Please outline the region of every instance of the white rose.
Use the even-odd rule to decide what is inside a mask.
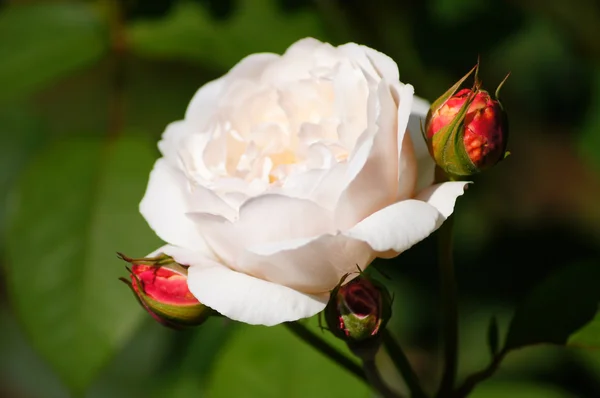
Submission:
[[[183,120],[169,124],[158,146],[163,156],[156,162],[140,210],[152,228],[168,245],[160,250],[189,266],[188,287],[198,300],[229,318],[251,324],[273,325],[314,315],[324,309],[330,292],[344,274],[365,268],[377,257],[392,258],[433,233],[452,212],[456,198],[463,193],[465,184],[457,181],[432,186],[434,166],[420,132],[420,121],[426,114],[429,104],[413,95],[413,86],[401,83],[396,62],[371,48],[351,43],[337,47],[311,39],[298,40],[282,55],[263,53],[245,57],[226,75],[201,87],[192,99]]]

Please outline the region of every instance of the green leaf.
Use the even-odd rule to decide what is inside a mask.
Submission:
[[[571,335],[568,340],[568,345],[576,347],[600,349],[600,310],[591,321]]]
[[[8,193],[12,185],[34,152],[41,148],[47,139],[46,132],[41,126],[35,114],[26,107],[18,104],[8,104],[0,108],[0,146],[2,150],[2,156],[0,156],[0,251],[4,250],[6,216]]]
[[[554,385],[544,384],[537,382],[513,381],[504,381],[500,382],[492,381],[490,382],[485,382],[479,385],[469,397],[472,398],[504,398],[508,397],[515,398],[576,398],[576,396],[565,391]]]
[[[142,195],[155,154],[145,143],[129,139],[120,141],[108,147],[100,142],[64,142],[48,149],[33,162],[23,176],[11,198],[12,204],[7,245],[8,259],[7,283],[14,308],[34,346],[51,365],[66,385],[76,393],[82,393],[101,368],[130,336],[142,316],[147,316],[126,287],[116,279],[125,274],[124,265],[115,256],[117,250],[136,256],[145,255],[158,247],[159,242],[138,212],[137,207]]]
[[[284,397],[367,397],[371,396],[368,386],[341,368],[310,346],[300,340],[283,326],[269,328],[256,326],[240,325],[228,345],[219,356],[213,368],[213,374],[207,395],[212,398],[247,397],[277,398]],[[325,332],[324,337],[338,345],[342,341],[333,339]]]
[[[172,334],[169,354],[164,359],[158,372],[157,383],[153,387],[151,393],[152,397],[160,398],[168,396],[170,398],[185,398],[193,396],[205,396],[208,382],[213,370],[213,365],[238,324],[224,318],[218,318],[212,317],[199,327],[192,329],[180,331]]]
[[[570,335],[590,321],[596,313],[600,299],[600,290],[598,284],[600,280],[600,268],[596,263],[571,265],[557,271],[535,288],[528,297],[516,311],[509,328],[505,349],[510,350],[533,344],[543,343],[566,344]]]
[[[298,39],[311,35],[322,36],[324,29],[316,14],[303,11],[286,14],[277,9],[277,2],[273,0],[239,0],[236,5],[234,13],[225,20],[215,20],[207,10],[196,2],[182,1],[177,3],[167,18],[160,20],[139,21],[133,24],[129,30],[129,40],[134,51],[142,55],[163,58],[177,58],[201,62],[209,66],[228,70],[244,56],[256,52],[281,52]]]
[[[0,86],[0,102],[29,94],[62,77],[77,69],[87,66],[98,60],[108,47],[108,38],[101,21],[91,4],[71,3],[37,4],[8,7],[0,13]]]

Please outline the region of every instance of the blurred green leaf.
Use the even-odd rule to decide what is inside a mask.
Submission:
[[[256,326],[240,325],[228,345],[219,356],[212,370],[213,374],[207,395],[212,398],[247,397],[277,398],[284,397],[316,397],[326,395],[330,397],[371,397],[368,387],[362,382],[296,337],[282,326],[268,328]],[[341,341],[334,340],[326,332],[323,336],[339,345]],[[335,388],[331,387],[335,382]]]
[[[102,22],[90,4],[68,2],[64,3],[23,5],[10,7],[0,13],[0,87],[0,102],[29,94],[62,77],[97,60],[108,47],[108,36],[103,29]]]
[[[11,200],[12,206],[7,245],[8,259],[7,283],[14,308],[34,346],[50,364],[68,387],[78,393],[82,393],[100,369],[130,336],[144,314],[129,290],[116,279],[126,272],[114,253],[118,250],[136,256],[144,255],[158,247],[159,242],[136,210],[142,196],[154,155],[144,142],[127,139],[115,143],[109,147],[99,142],[63,142],[42,153],[25,172]]]
[[[593,320],[588,323],[583,327],[571,335],[568,340],[568,345],[576,347],[589,348],[593,348],[600,349],[600,312],[597,312]]]
[[[0,352],[0,397],[33,397],[56,398],[68,398],[69,395],[55,375],[51,371],[46,363],[42,361],[26,340],[16,321],[8,309],[0,306]],[[30,382],[35,379],[35,383]]]
[[[223,349],[238,324],[224,318],[217,318],[213,317],[199,327],[174,333],[172,335],[169,354],[163,359],[162,366],[158,371],[160,377],[152,390],[151,396],[158,398],[164,397],[175,398],[185,398],[193,396],[204,396],[215,360]]]
[[[161,359],[169,352],[169,339],[178,333],[157,323],[149,314],[145,314],[143,324],[126,343],[122,344],[122,348],[107,365],[100,375],[90,387],[85,395],[86,398],[147,398],[155,391],[154,382],[162,381],[163,377],[159,372]]]
[[[156,21],[148,20],[134,23],[129,30],[130,40],[133,50],[142,55],[167,58],[179,58],[202,62],[208,66],[228,70],[244,56],[256,52],[281,52],[298,39],[308,36],[322,36],[323,28],[316,14],[305,11],[284,14],[279,11],[275,0],[239,0],[231,17],[224,20],[214,20],[208,10],[196,3],[189,1],[180,1],[165,19]]]
[[[508,397],[515,398],[576,398],[576,396],[565,391],[561,388],[547,384],[521,381],[508,381],[504,382],[486,382],[477,387],[469,397],[472,398],[504,398]]]
[[[600,268],[597,264],[576,264],[568,266],[555,272],[533,290],[529,296],[516,311],[510,325],[504,349],[510,350],[533,344],[544,343],[565,344],[568,340],[570,335],[590,321],[596,313],[600,299],[600,290],[597,285],[600,280]]]
[[[10,188],[26,163],[34,152],[40,148],[45,143],[46,139],[44,131],[35,115],[26,107],[18,104],[11,104],[0,108],[0,146],[3,150],[3,154],[0,158],[0,251],[3,251],[4,240],[7,199]]]

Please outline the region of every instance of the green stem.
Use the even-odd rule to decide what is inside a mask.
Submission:
[[[498,368],[505,356],[507,352],[503,350],[500,352],[493,358],[491,363],[484,369],[468,377],[456,390],[452,396],[454,398],[464,398],[468,396],[477,384],[490,377],[496,372]]]
[[[391,390],[384,381],[381,376],[378,370],[374,359],[372,359],[363,361],[363,368],[366,375],[367,379],[372,387],[381,394],[382,398],[403,398],[399,394]]]
[[[366,382],[368,381],[361,367],[353,361],[333,347],[329,345],[326,341],[315,334],[305,326],[298,322],[287,322],[283,324],[293,333],[298,337],[319,351],[344,368],[358,378]]]
[[[386,328],[383,332],[383,343],[395,366],[402,375],[407,386],[411,393],[411,397],[416,398],[426,398],[427,396],[422,389],[417,376],[403,350],[389,331]]]
[[[453,257],[452,249],[453,245],[452,238],[453,218],[451,215],[440,228],[438,238],[438,250],[440,273],[442,307],[444,356],[444,370],[440,386],[437,397],[449,397],[453,389],[457,371],[458,351],[458,317],[456,284],[454,272]]]

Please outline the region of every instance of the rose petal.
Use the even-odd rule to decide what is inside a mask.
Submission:
[[[245,247],[266,243],[317,236],[335,231],[329,212],[311,201],[274,194],[268,194],[249,199],[240,209],[239,218],[236,222],[231,222],[223,218],[204,213],[192,213],[187,216],[196,223],[199,230],[206,239],[211,248],[231,267],[239,270],[237,260]]]
[[[456,198],[464,193],[469,183],[470,182],[459,181],[454,182],[447,182],[430,186],[417,194],[416,199],[424,201],[433,206],[440,212],[444,219],[449,217],[452,213],[455,205]]]
[[[418,167],[415,167],[415,155],[411,135],[406,133],[414,97],[414,88],[408,84],[396,84],[392,86],[398,91],[392,91],[397,93],[398,109],[397,121],[398,131],[398,192],[397,199],[400,200],[408,199],[414,195],[418,171]]]
[[[308,199],[316,203],[320,206],[328,210],[332,213],[341,194],[347,185],[347,163],[338,163],[329,169],[316,169],[290,176],[287,177],[280,191],[280,193],[293,197]],[[273,193],[278,193],[275,189]]]
[[[399,80],[399,70],[397,65],[395,61],[391,58],[385,54],[371,48],[364,46],[360,46],[363,47],[366,54],[373,66],[378,72],[382,79],[386,80],[389,84]]]
[[[410,117],[408,122],[408,126],[414,149],[415,156],[417,161],[418,175],[416,190],[417,192],[432,184],[434,180],[435,166],[435,162],[431,156],[428,149],[427,144],[423,136],[421,129],[425,127],[425,121],[430,105],[427,101],[419,97],[414,96]]]
[[[193,97],[186,111],[185,118],[196,132],[203,132],[208,121],[214,116],[215,110],[219,105],[219,96],[230,81],[234,81],[240,79],[257,79],[262,74],[269,64],[280,58],[279,55],[270,53],[259,53],[250,55],[244,58],[233,67],[225,76],[207,83],[198,90]]]
[[[382,82],[377,91],[380,107],[377,122],[377,131],[373,138],[372,145],[366,159],[359,172],[342,194],[338,203],[335,216],[336,224],[340,230],[348,229],[367,216],[396,201],[398,192],[398,151],[399,147],[398,140],[403,140],[408,115],[401,120],[397,119],[396,105],[393,99],[389,86]],[[399,94],[399,110],[405,106],[410,110],[412,87],[407,85]],[[416,173],[409,162],[403,164],[403,173]],[[352,163],[360,164],[353,158],[349,167],[353,168]],[[410,178],[406,177],[406,182],[410,182]],[[357,154],[365,155],[358,150]],[[403,112],[408,114],[408,110]],[[399,123],[403,123],[402,127]]]
[[[391,250],[396,253],[400,253],[408,249],[425,238],[439,227],[443,221],[443,217],[436,208],[423,201],[415,200],[405,200],[389,206],[371,215],[359,223],[346,233],[345,235],[367,242],[375,252],[385,253]]]
[[[358,271],[358,267],[364,270],[374,258],[374,254],[369,245],[362,241],[340,234],[334,235],[328,234],[313,238],[299,239],[282,242],[274,242],[248,247],[246,252],[241,255],[237,262],[246,272],[259,278],[283,285],[302,292],[315,294],[332,290],[345,274]]]
[[[209,252],[205,242],[193,222],[185,214],[191,210],[187,181],[182,172],[170,166],[165,159],[159,159],[154,165],[145,194],[140,204],[140,211],[150,226],[161,239],[172,244],[192,249],[200,250],[205,249]]]
[[[315,295],[304,294],[284,286],[269,282],[241,273],[232,270],[214,261],[206,259],[198,264],[191,265],[188,271],[188,286],[193,295],[202,303],[231,319],[250,324],[271,326],[282,323],[312,316],[321,311],[325,308],[329,294]]]
[[[158,144],[159,150],[163,156],[170,164],[172,166],[176,168],[182,168],[183,164],[179,154],[181,144],[186,137],[192,133],[185,121],[177,121],[169,124],[163,134],[161,139]]]

